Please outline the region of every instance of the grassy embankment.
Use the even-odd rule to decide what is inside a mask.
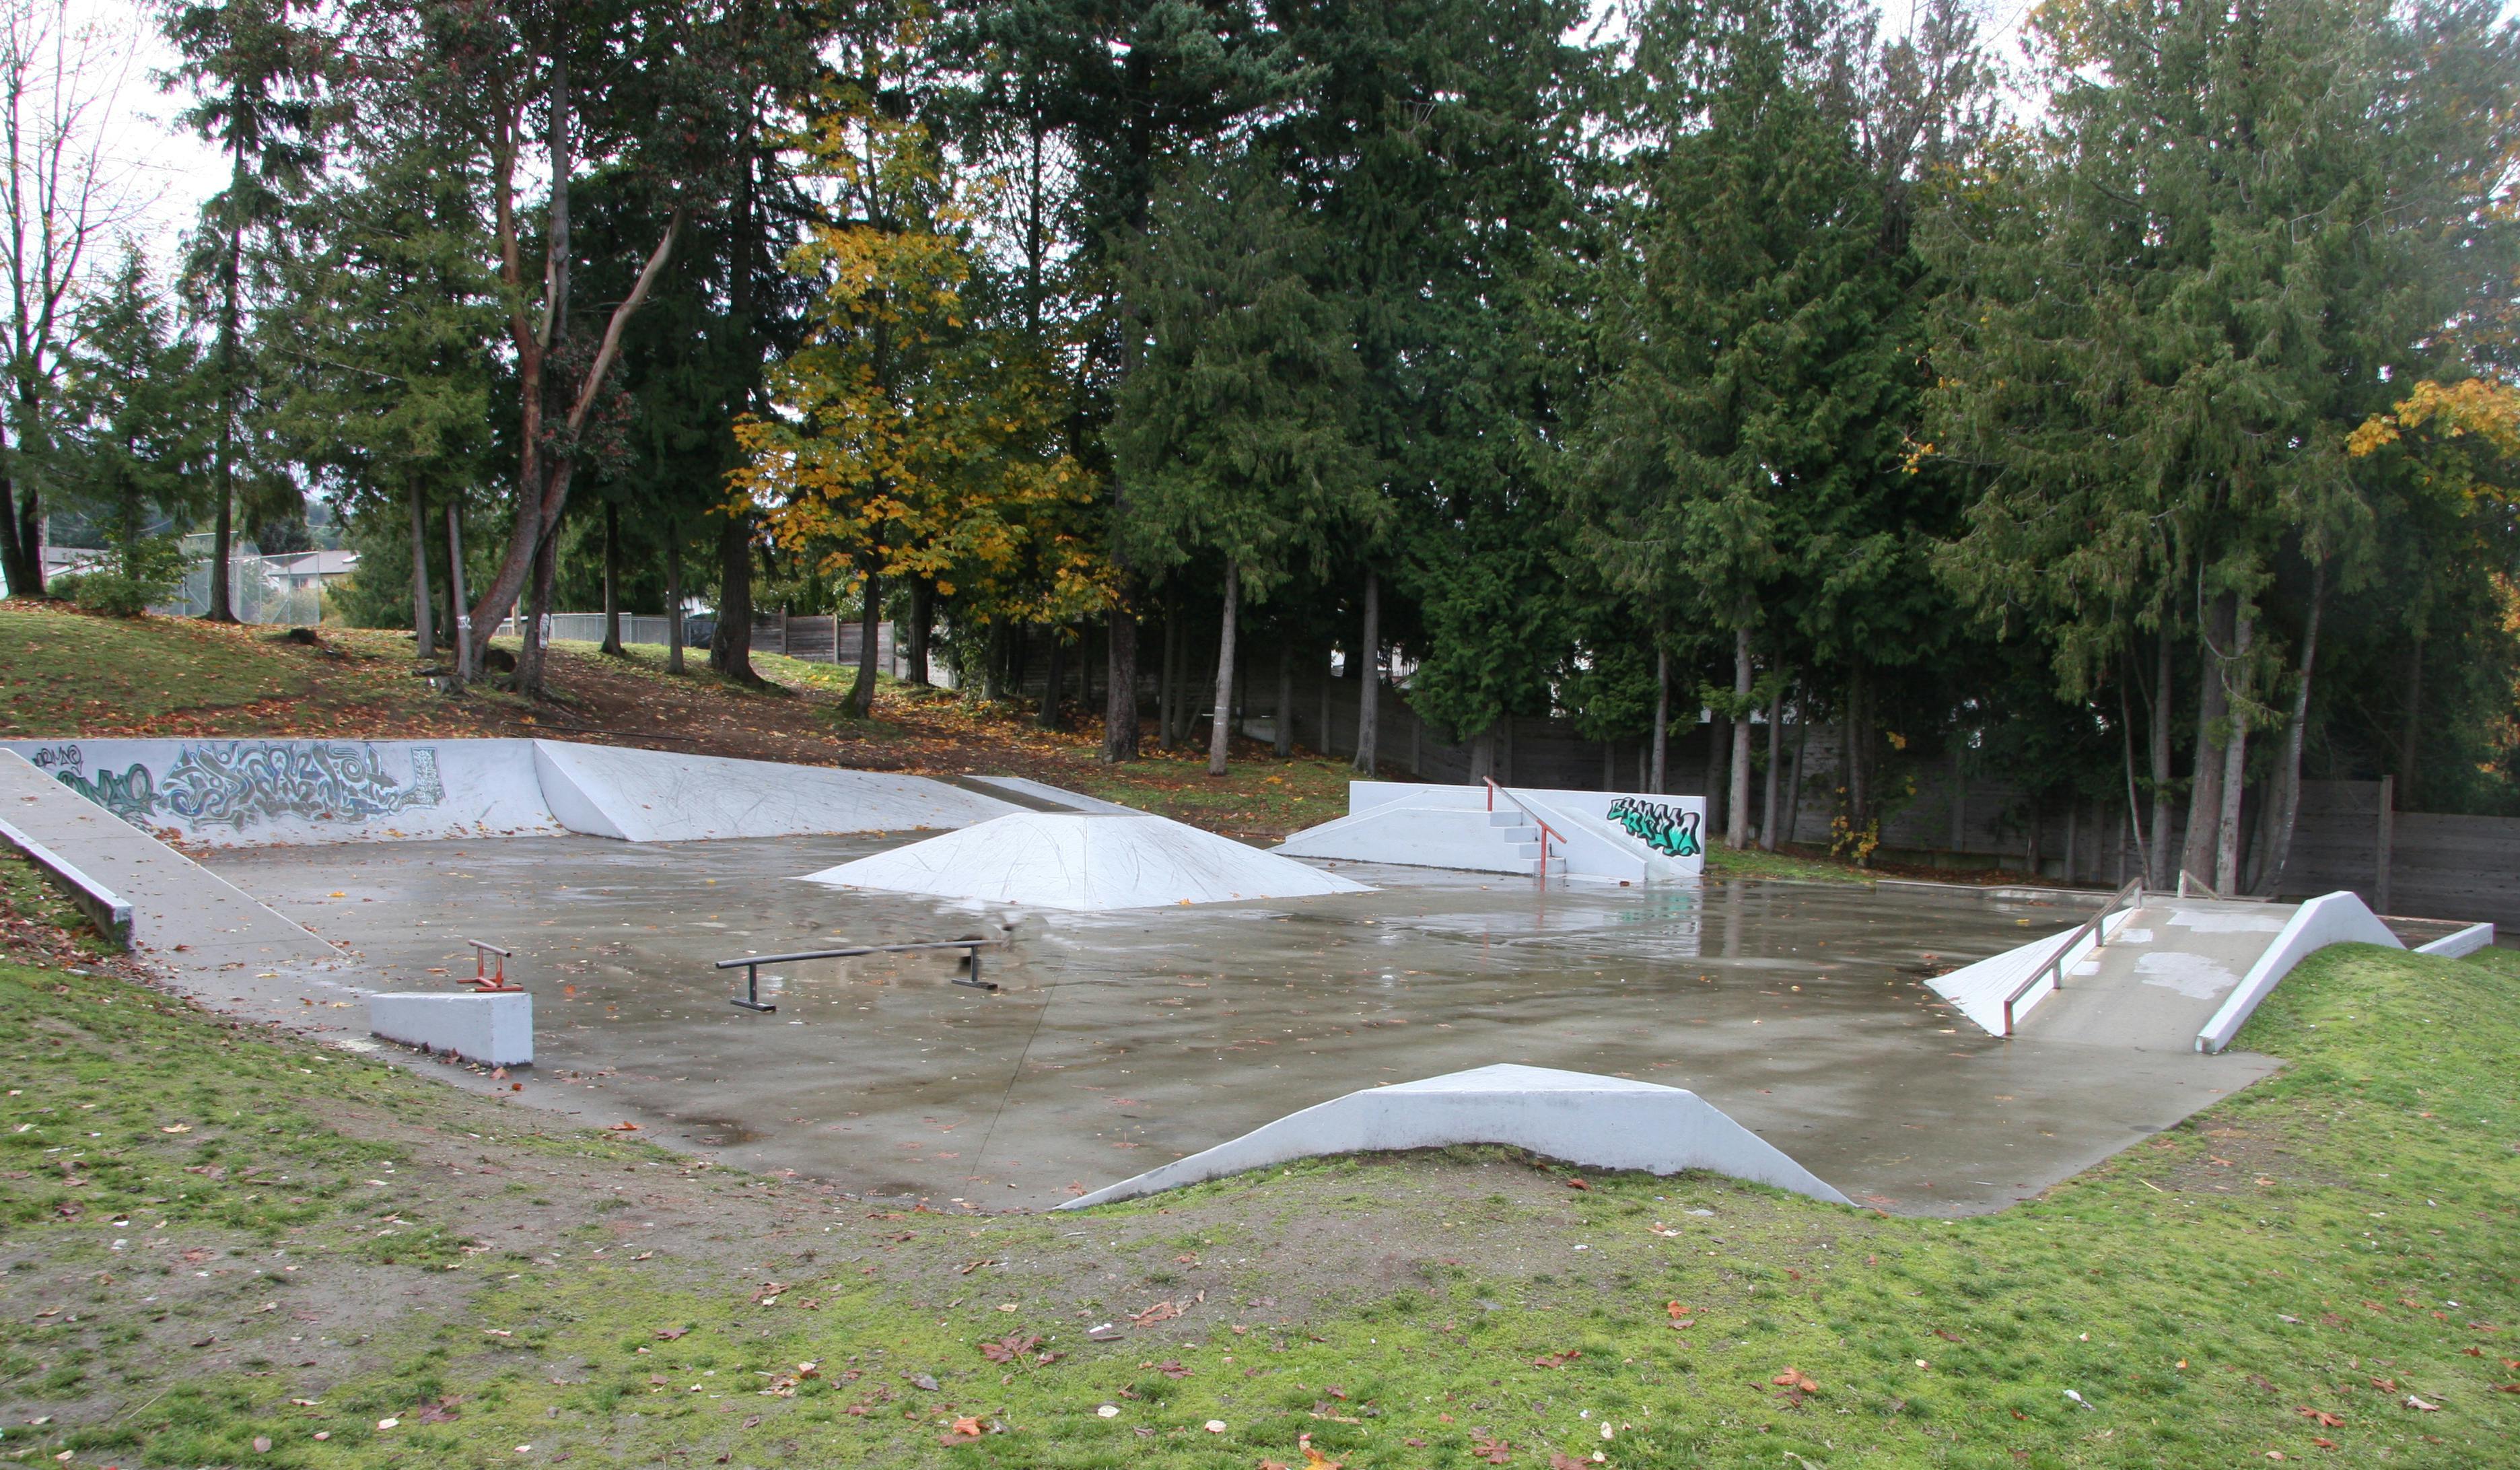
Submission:
[[[886,1213],[801,1180],[748,1179],[233,1023],[54,952],[0,968],[0,1458],[93,1464],[341,1466],[930,1464],[1235,1467],[1435,1465],[2229,1465],[2284,1457],[2331,1464],[2509,1464],[2520,1425],[2520,1112],[2507,1063],[2520,1042],[2520,967],[2506,951],[2452,962],[2358,948],[2325,952],[2282,987],[2241,1039],[2291,1066],[2211,1112],[2002,1216],[1952,1223],[1880,1218],[1709,1178],[1572,1177],[1498,1150],[1314,1163],[1081,1217],[990,1216],[951,1202]]]

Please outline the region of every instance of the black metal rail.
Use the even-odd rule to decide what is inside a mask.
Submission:
[[[956,940],[863,946],[764,956],[751,956],[716,961],[716,969],[744,968],[747,976],[746,995],[730,1000],[735,1006],[764,1013],[775,1012],[777,1005],[758,1001],[758,970],[761,965],[880,954],[947,950],[967,950],[967,974],[956,978],[954,984],[994,992],[1000,987],[981,978],[980,949],[1005,946],[1005,939],[971,938]]]

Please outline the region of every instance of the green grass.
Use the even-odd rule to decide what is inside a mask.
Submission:
[[[316,737],[368,735],[398,729],[424,730],[459,717],[449,702],[414,677],[410,637],[388,631],[325,627],[320,647],[280,642],[281,630],[151,615],[126,619],[80,612],[66,605],[9,601],[0,608],[0,735],[19,737],[295,734]]]
[[[1868,881],[1871,876],[1842,862],[1750,849],[1734,849],[1714,841],[1707,847],[1705,870],[1711,876],[1726,878],[1750,878],[1840,883]]]
[[[232,1026],[157,994],[102,977],[0,966],[0,1220],[7,1229],[0,1382],[14,1408],[0,1450],[124,1464],[412,1465],[735,1463],[1101,1467],[1302,1465],[1299,1436],[1347,1466],[1469,1464],[1477,1443],[1510,1445],[1504,1463],[1545,1467],[1555,1454],[1622,1466],[2235,1465],[2280,1455],[2331,1464],[2506,1464],[2520,1436],[2520,1109],[2508,1065],[2520,1037],[2520,964],[2502,951],[2466,963],[2354,947],[2320,954],[2279,990],[2240,1039],[2291,1065],[2217,1109],[2002,1215],[1955,1223],[1883,1218],[1709,1178],[1592,1177],[1583,1192],[1492,1151],[1321,1161],[1076,1218],[912,1219],[914,1243],[865,1236],[864,1207],[829,1209],[826,1259],[788,1238],[780,1265],[725,1264],[696,1241],[672,1273],[623,1260],[468,1258],[459,1247],[487,1206],[458,1210],[416,1187],[407,1149],[352,1132],[363,1102],[408,1126],[472,1132],[462,1150],[509,1173],[547,1163],[594,1178],[663,1156],[595,1136],[483,1136],[476,1104],[397,1072]],[[313,1385],[280,1362],[183,1372],[110,1281],[144,1265],[108,1248],[159,1225],[224,1230],[242,1251],[457,1282],[461,1306],[402,1306],[360,1368]],[[1177,1251],[1241,1260],[1179,1338],[1086,1342],[1080,1329],[1175,1290]],[[1011,1363],[979,1352],[1010,1332],[1046,1339]],[[1306,1308],[1260,1306],[1325,1270]],[[779,1305],[752,1301],[765,1268],[791,1283]],[[1007,1428],[948,1448],[952,1419]],[[785,1199],[716,1174],[728,1200]],[[423,1406],[453,1398],[452,1421],[423,1422]],[[962,1273],[983,1251],[1009,1270]]]

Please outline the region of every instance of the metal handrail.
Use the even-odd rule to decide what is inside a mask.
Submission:
[[[968,952],[968,974],[954,979],[955,984],[996,993],[1000,986],[980,979],[979,949],[1005,946],[1006,939],[968,938],[957,940],[861,946],[787,954],[742,957],[714,962],[717,969],[745,968],[747,975],[746,995],[730,999],[733,1006],[765,1013],[776,1012],[776,1005],[758,1001],[758,969],[760,965],[879,954],[960,949]]]
[[[2088,918],[2053,951],[2046,961],[2003,1000],[2003,1037],[2008,1040],[2014,1035],[2014,1005],[2043,979],[2052,977],[2053,988],[2061,993],[2063,959],[2087,932],[2094,935],[2094,952],[2106,944],[2105,919],[2125,906],[2132,896],[2139,908],[2143,881],[2138,877],[2121,887],[2101,909]]]
[[[466,942],[476,952],[476,975],[464,983],[483,994],[491,994],[519,991],[524,989],[508,981],[504,973],[504,959],[513,957],[513,951],[482,941],[466,938]],[[494,972],[490,956],[498,957]]]
[[[1492,778],[1482,776],[1487,788],[1487,810],[1493,813],[1496,796],[1501,792],[1525,817],[1538,826],[1542,834],[1542,850],[1539,876],[1545,883],[1550,840],[1553,838],[1562,843],[1565,838],[1553,830],[1545,820],[1535,813],[1508,788],[1504,787]]]

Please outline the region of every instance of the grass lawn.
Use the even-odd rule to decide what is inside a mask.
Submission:
[[[859,1201],[803,1179],[755,1179],[214,1015],[57,947],[0,968],[0,1459],[123,1466],[1131,1465],[1977,1466],[2510,1463],[2520,1427],[2520,963],[2506,951],[2455,962],[2358,947],[2324,952],[2284,984],[2240,1040],[2291,1065],[2215,1110],[2002,1215],[1957,1222],[1888,1219],[1708,1177],[1586,1176],[1496,1148],[1312,1163],[1078,1216],[992,1215],[977,1201]],[[0,904],[41,906],[41,894],[0,880]]]

